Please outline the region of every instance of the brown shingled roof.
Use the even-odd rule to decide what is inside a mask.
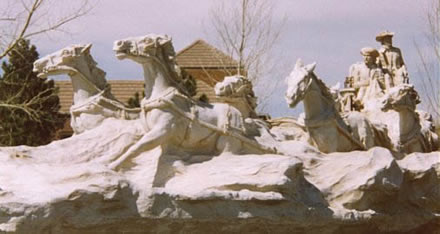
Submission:
[[[176,60],[179,66],[185,69],[197,80],[200,80],[204,82],[197,82],[198,93],[207,95],[210,100],[215,100],[214,91],[210,87],[214,86],[216,82],[223,80],[224,76],[235,74],[238,63],[229,56],[204,41],[200,39],[194,42],[177,53]],[[135,91],[141,94],[144,89],[144,80],[108,80],[113,94],[118,100],[126,104],[129,98],[134,96]],[[70,80],[66,81],[56,81],[55,83],[59,88],[59,93],[61,109],[60,111],[63,112],[68,113],[69,109],[73,102],[73,88]]]
[[[237,68],[238,64],[235,60],[221,51],[210,45],[206,42],[200,39],[199,39],[177,53],[176,60],[177,64],[183,68]]]
[[[111,92],[117,99],[125,104],[127,104],[128,99],[134,96],[134,93],[138,92],[142,94],[144,87],[144,80],[109,80],[108,82],[111,86]],[[68,113],[69,109],[73,102],[73,90],[72,85],[70,80],[68,81],[55,81],[55,85],[59,88],[59,93],[60,103],[61,107],[60,112]]]

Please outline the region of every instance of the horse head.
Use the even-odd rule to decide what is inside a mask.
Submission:
[[[398,111],[405,109],[408,109],[415,112],[416,105],[420,103],[420,98],[418,94],[413,85],[402,84],[397,86],[390,89],[380,100],[380,106],[383,111],[387,111],[392,109]]]
[[[90,54],[91,44],[85,45],[72,45],[41,58],[34,62],[34,66],[33,71],[36,72],[38,77],[43,78],[54,75],[68,74],[71,78],[72,77],[78,74],[88,83],[92,83],[96,87],[101,90],[105,88],[106,84],[104,71],[97,67],[97,64]]]
[[[228,98],[233,98],[228,100],[231,103],[241,103],[246,105],[232,104],[243,113],[246,113],[245,116],[256,115],[255,110],[257,103],[257,99],[254,94],[252,87],[252,83],[244,77],[239,75],[235,75],[233,76],[229,76],[225,77],[223,81],[216,83],[214,89],[216,96]]]
[[[149,34],[149,35],[138,37],[133,37],[120,40],[114,42],[113,50],[114,50],[118,59],[129,59],[141,65],[144,69],[145,80],[151,79],[152,76],[146,74],[151,72],[153,67],[160,71],[171,86],[178,88],[181,92],[189,96],[191,96],[187,86],[187,80],[176,71],[177,65],[175,62],[175,58],[176,54],[172,43],[172,39],[166,35]]]
[[[253,96],[252,83],[248,80],[242,76],[236,75],[232,76],[226,76],[222,82],[217,82],[214,88],[215,93],[217,96],[234,97],[245,97],[249,95]]]
[[[313,80],[313,71],[317,63],[313,63],[305,66],[299,58],[296,63],[295,67],[288,77],[286,78],[287,88],[285,98],[290,108],[291,107],[295,107],[304,97],[311,85]]]
[[[143,64],[152,61],[152,59],[159,59],[161,63],[174,63],[175,53],[174,48],[172,44],[172,39],[166,35],[147,34],[149,35],[137,37],[132,37],[120,40],[114,42],[113,50],[114,50],[118,59],[130,59],[138,63]]]

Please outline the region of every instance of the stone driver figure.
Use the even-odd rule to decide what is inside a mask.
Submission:
[[[392,82],[391,86],[394,86],[405,83],[409,83],[408,73],[406,67],[404,63],[403,57],[400,49],[392,45],[392,38],[394,33],[386,31],[379,33],[376,37],[376,41],[381,43],[382,47],[379,51],[378,65],[383,69],[385,73],[389,74],[392,78]]]
[[[366,47],[361,49],[361,53],[364,59],[362,63],[357,63],[352,65],[349,70],[349,75],[346,79],[350,81],[350,86],[355,89],[356,95],[354,101],[355,108],[354,109],[358,110],[362,109],[366,99],[373,98],[381,97],[386,89],[390,88],[390,78],[382,72],[382,69],[378,66],[376,62],[379,55],[378,51],[371,47]]]

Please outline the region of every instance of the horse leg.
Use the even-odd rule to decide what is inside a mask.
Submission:
[[[336,127],[327,125],[323,127],[313,128],[314,129],[309,128],[308,131],[310,132],[310,136],[313,140],[314,144],[320,151],[324,153],[329,153],[336,152],[341,148],[340,146],[341,142],[341,137]]]
[[[164,142],[168,141],[175,133],[172,128],[173,124],[168,122],[165,126],[161,124],[162,125],[157,125],[143,136],[142,135],[141,139],[128,149],[123,155],[113,162],[109,164],[109,168],[116,170],[127,160],[141,153],[152,149],[160,145]]]
[[[239,154],[242,148],[242,143],[239,139],[233,138],[235,137],[225,136],[221,135],[218,139],[216,145],[217,150],[223,153],[227,152],[228,153],[235,154]]]
[[[418,136],[419,139],[414,142],[415,143],[410,144],[408,148],[408,152],[405,153],[409,153],[420,152],[424,153],[431,152],[431,151],[427,146],[423,135]]]
[[[84,112],[84,113],[75,114],[71,114],[71,122],[70,124],[75,134],[79,134],[84,132],[95,128],[101,124],[107,118],[104,116],[99,114],[89,113]]]
[[[375,146],[374,138],[374,134],[371,126],[365,119],[364,117],[357,122],[356,126],[352,126],[352,130],[353,130],[357,131],[355,135],[358,136],[358,139],[362,145],[365,149],[369,149]]]

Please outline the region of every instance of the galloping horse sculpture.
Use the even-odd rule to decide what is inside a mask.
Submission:
[[[139,118],[140,108],[127,108],[112,95],[108,84],[105,78],[105,72],[96,66],[97,64],[90,54],[91,43],[87,45],[73,45],[65,48],[41,58],[34,62],[34,71],[41,77],[64,74],[68,74],[72,82],[74,94],[74,105],[70,108],[71,116],[71,125],[75,135],[96,127],[105,119],[110,117],[122,119],[135,119]]]
[[[274,152],[273,150],[260,144],[250,136],[246,136],[247,124],[239,110],[229,105],[221,103],[209,104],[197,102],[190,98],[181,84],[181,79],[175,71],[175,52],[170,38],[166,36],[154,35],[143,36],[116,41],[113,47],[118,59],[129,59],[143,66],[145,81],[145,97],[142,101],[141,106],[142,110],[141,117],[145,132],[142,138],[109,167],[113,168],[120,168],[130,158],[141,152],[160,146],[168,152],[173,152],[172,145],[179,146],[179,151],[183,149],[194,154],[212,154],[213,152],[254,153]]]
[[[176,72],[174,59],[175,53],[171,41],[167,36],[149,35],[144,37],[132,38],[115,42],[114,49],[119,59],[129,58],[143,67],[145,79],[145,97],[140,108],[128,109],[112,95],[105,78],[105,72],[100,69],[90,54],[91,45],[73,45],[41,58],[34,63],[34,71],[41,77],[63,74],[68,74],[71,78],[74,91],[74,105],[70,108],[72,129],[77,134],[96,127],[107,118],[130,119],[140,119],[146,132],[141,139],[112,164],[113,168],[119,167],[125,160],[138,153],[160,145],[172,151],[167,145],[175,145],[191,154],[209,154],[227,151],[235,153],[259,153],[274,152],[273,147],[286,141],[293,140],[307,141],[324,153],[363,150],[379,146],[404,153],[419,152],[430,152],[438,148],[438,136],[427,127],[430,123],[415,112],[418,97],[413,87],[404,85],[391,89],[383,99],[370,100],[374,108],[361,113],[355,111],[342,114],[337,111],[334,97],[326,86],[313,72],[315,64],[305,66],[299,60],[287,80],[288,86],[286,99],[290,107],[296,106],[300,101],[304,102],[305,115],[304,122],[286,118],[266,122],[254,119],[255,98],[249,82],[241,77],[229,77],[216,85],[216,94],[231,99],[232,106],[226,103],[207,104],[192,99],[186,90],[183,77]],[[234,99],[247,101],[239,105],[233,104]],[[388,119],[399,117],[399,125]],[[367,120],[368,116],[375,116],[375,119]],[[373,110],[381,105],[383,110]]]
[[[257,115],[255,111],[256,105],[256,98],[252,89],[252,83],[247,79],[242,76],[236,75],[234,76],[229,76],[225,77],[223,81],[216,83],[214,90],[217,97],[222,97],[222,102],[224,102],[234,106],[241,112],[244,118],[251,117],[255,118]]]
[[[340,115],[335,106],[335,101],[329,89],[313,72],[316,64],[312,64],[305,66],[298,60],[293,71],[286,79],[288,87],[286,94],[286,100],[289,106],[293,108],[301,101],[303,101],[305,114],[304,123],[307,130],[315,146],[321,151],[326,153],[335,152],[346,152],[356,150],[364,150],[376,146],[380,146],[389,147],[389,140],[386,133],[386,129],[372,124],[364,117],[360,113],[352,112],[343,119]]]
[[[419,116],[415,109],[417,104],[420,103],[420,99],[413,85],[402,84],[401,85],[391,88],[385,96],[381,100],[381,110],[386,111],[393,110],[397,112],[399,117],[394,123],[398,125],[396,137],[391,137],[393,141],[394,149],[399,152],[405,153],[420,152],[431,152],[438,149],[438,138],[437,134],[422,124],[425,120]]]

